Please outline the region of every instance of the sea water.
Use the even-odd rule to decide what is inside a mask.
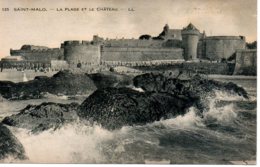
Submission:
[[[141,126],[126,126],[120,129],[111,131],[105,129],[98,125],[89,125],[83,124],[79,121],[74,122],[54,131],[53,129],[37,134],[32,134],[28,131],[24,129],[9,127],[9,128],[22,144],[28,159],[23,161],[10,158],[3,160],[3,162],[36,163],[159,163],[186,164],[227,164],[238,161],[256,161],[256,79],[246,80],[232,79],[233,82],[245,88],[249,93],[249,100],[235,95],[226,94],[226,92],[216,91],[216,98],[210,100],[209,104],[209,110],[201,116],[196,115],[196,108],[191,107],[187,114],[170,119],[158,121]],[[16,101],[11,101],[1,100],[0,105],[1,109],[0,116],[3,117],[16,113],[28,104],[39,104],[46,101],[52,101],[62,103],[68,103],[73,101],[81,103],[84,99],[70,100],[53,95],[55,96],[48,96],[44,99]]]

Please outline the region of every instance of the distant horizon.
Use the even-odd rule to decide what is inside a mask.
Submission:
[[[246,36],[246,42],[252,42],[257,40],[257,0],[231,0],[227,1],[223,0],[195,0],[191,1],[187,0],[144,0],[140,1],[134,0],[130,1],[124,0],[99,0],[95,1],[85,0],[74,0],[76,1],[64,0],[53,1],[49,0],[15,0],[11,1],[3,0],[0,3],[1,8],[9,8],[9,11],[0,11],[0,21],[4,23],[0,28],[0,36],[5,40],[0,40],[0,58],[5,57],[10,55],[10,49],[20,49],[22,45],[29,45],[46,46],[52,48],[58,48],[62,42],[70,40],[92,40],[93,35],[98,35],[99,37],[113,39],[132,39],[130,38],[138,39],[140,35],[147,34],[153,36],[157,36],[162,30],[164,25],[167,23],[171,29],[181,29],[187,26],[190,22],[202,32],[205,30],[207,36]],[[14,11],[14,8],[45,8],[49,11],[30,11]],[[58,11],[59,9],[72,8],[84,9],[85,8],[94,8],[96,11]],[[119,11],[98,11],[97,8],[101,8],[110,7]]]

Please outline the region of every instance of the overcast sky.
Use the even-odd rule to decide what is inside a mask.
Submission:
[[[200,31],[204,30],[208,36],[213,35],[245,35],[248,42],[256,40],[257,26],[257,4],[256,0],[91,0],[4,0],[0,0],[0,4],[1,8],[9,8],[9,12],[0,10],[0,47],[0,57],[9,56],[9,48],[18,49],[24,44],[30,44],[47,46],[52,47],[60,47],[60,43],[66,40],[91,40],[93,35],[97,34],[102,37],[115,38],[137,38],[142,34],[148,34],[155,36],[159,34],[166,23],[173,29],[180,29],[192,22]],[[14,11],[14,8],[46,8],[48,12],[28,12]],[[80,11],[76,12],[68,11],[57,11],[56,8],[88,8],[94,8],[96,11]],[[110,7],[119,9],[119,11],[99,12],[95,8]],[[134,8],[134,12],[128,11],[128,8]]]

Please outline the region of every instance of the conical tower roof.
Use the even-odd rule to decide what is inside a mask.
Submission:
[[[196,35],[200,34],[199,30],[191,23],[190,22],[188,26],[183,28],[182,30],[182,34],[198,34]]]
[[[195,30],[200,31],[191,23],[189,23],[190,24],[186,27],[182,29],[184,30]]]

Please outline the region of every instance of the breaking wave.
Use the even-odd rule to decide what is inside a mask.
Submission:
[[[254,96],[248,100],[240,96],[222,91],[215,91],[215,97],[209,97],[204,101],[207,105],[207,110],[202,113],[194,106],[189,108],[187,113],[170,119],[156,121],[145,125],[125,126],[117,130],[110,131],[96,124],[93,125],[79,120],[65,125],[58,129],[52,129],[44,131],[38,134],[33,134],[28,130],[12,127],[8,127],[18,139],[24,147],[27,160],[15,160],[11,157],[6,158],[1,162],[38,163],[137,163],[158,162],[162,163],[193,164],[199,164],[203,163],[212,164],[221,163],[226,164],[230,161],[245,160],[256,160],[256,109],[252,107],[252,99]],[[1,106],[7,108],[12,103],[11,111],[15,108],[22,108],[21,103],[17,102],[8,102],[4,103],[0,103]],[[69,99],[49,94],[47,94],[47,99],[56,99],[58,102]],[[34,103],[40,103],[41,101],[34,101]],[[82,99],[76,99],[79,103]],[[141,88],[137,91],[143,91]]]
[[[103,140],[113,139],[113,133],[109,131],[104,129],[97,125],[91,126],[86,126],[84,123],[77,122],[70,124],[66,125],[59,129],[54,131],[53,129],[43,132],[39,134],[32,134],[28,131],[23,129],[17,129],[13,131],[16,136],[24,147],[26,154],[29,159],[21,162],[40,163],[100,163],[104,161],[104,160],[100,152],[99,144],[101,144]]]
[[[249,141],[254,142],[255,131],[253,134],[247,134],[247,138],[241,136],[243,129],[235,128],[237,121],[242,121],[237,110],[235,105],[231,103],[220,106],[216,105],[219,98],[223,100],[223,96],[218,96],[214,99],[210,99],[209,110],[202,115],[198,115],[198,110],[194,107],[190,107],[188,112],[184,115],[180,115],[174,118],[158,121],[142,126],[125,126],[119,130],[109,131],[98,125],[90,125],[85,122],[78,121],[65,125],[61,129],[44,131],[39,134],[32,134],[27,130],[10,127],[13,133],[17,137],[24,147],[26,155],[29,159],[21,161],[13,160],[10,156],[3,162],[38,163],[142,163],[153,162],[186,163],[226,163],[225,159],[240,160],[243,159],[247,160],[256,158],[252,155],[253,147],[244,147],[243,145]],[[238,151],[231,148],[231,146],[239,148],[244,151]],[[220,154],[219,150],[225,149],[226,153]],[[233,97],[237,100],[245,100],[238,97]],[[229,132],[231,127],[236,133]],[[200,157],[195,156],[194,154],[200,155]],[[211,124],[215,125],[213,129]],[[188,150],[194,150],[190,153]]]

